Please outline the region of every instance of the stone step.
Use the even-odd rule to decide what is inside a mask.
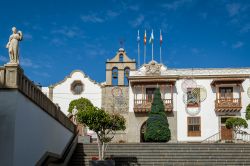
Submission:
[[[116,162],[116,165],[125,165],[123,166],[132,165],[185,165],[250,165],[250,144],[177,144],[155,143],[143,144],[109,144],[107,148],[106,156],[112,156],[113,154],[113,158]],[[97,144],[78,144],[70,162],[70,165],[84,165],[88,166],[92,156],[98,156],[98,151]]]

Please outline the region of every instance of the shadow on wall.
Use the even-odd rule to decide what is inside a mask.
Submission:
[[[115,165],[128,166],[134,165],[136,166],[140,166],[140,165],[137,161],[137,157],[124,155],[111,155],[111,159],[115,161]]]

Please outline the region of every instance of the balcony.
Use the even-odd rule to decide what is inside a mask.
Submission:
[[[151,111],[151,109],[152,101],[149,101],[145,99],[138,99],[140,100],[136,99],[138,100],[134,100],[134,112],[137,113],[146,113]],[[163,99],[163,102],[165,107],[165,111],[167,112],[171,112],[173,109],[172,99]]]
[[[228,98],[224,99],[219,99],[215,100],[215,110],[218,112],[238,112],[240,111],[242,107],[241,102],[241,98]]]

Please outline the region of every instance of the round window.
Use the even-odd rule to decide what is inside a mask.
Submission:
[[[74,94],[78,95],[82,93],[84,89],[84,84],[80,81],[74,81],[71,85],[71,90],[73,93]]]

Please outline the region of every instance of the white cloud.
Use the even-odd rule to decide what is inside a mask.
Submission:
[[[191,48],[191,52],[194,54],[198,54],[200,51],[199,52],[198,48]]]
[[[32,60],[28,58],[21,58],[20,60],[20,64],[23,66],[33,68],[39,68],[40,66],[32,62]]]
[[[244,44],[243,42],[239,41],[232,45],[232,48],[237,49],[237,48],[241,48]]]
[[[29,33],[24,33],[24,39],[31,40],[33,39],[33,36]]]
[[[56,29],[51,31],[52,34],[61,34],[65,36],[65,37],[72,38],[76,36],[80,36],[83,37],[82,32],[78,27],[72,27],[64,26],[60,28],[58,28]]]
[[[130,23],[132,26],[133,27],[137,27],[141,25],[145,18],[144,17],[141,13],[135,20]]]
[[[81,20],[85,22],[99,23],[103,23],[105,20],[105,19],[98,16],[96,15],[98,14],[93,13],[92,14],[84,15],[81,16]]]
[[[98,13],[91,13],[86,15],[82,15],[81,18],[81,19],[83,22],[98,23],[102,23],[109,20],[113,19],[117,17],[121,14],[122,11],[116,12],[118,11],[111,10],[106,11],[101,13],[102,14]]]
[[[240,11],[241,7],[241,5],[237,3],[233,3],[231,4],[227,4],[226,7],[230,17],[237,15]]]
[[[9,59],[7,57],[0,55],[0,62],[4,62],[4,63],[8,62]]]
[[[108,10],[106,14],[107,16],[107,18],[105,19],[114,18],[120,15],[120,13],[118,12],[113,11],[109,10]]]
[[[64,45],[65,44],[62,38],[53,38],[50,42],[51,45],[60,46]]]
[[[50,77],[51,75],[45,72],[38,71],[40,72],[37,71],[33,71],[34,74],[38,76],[46,77]]]
[[[132,5],[127,7],[129,8],[127,9],[134,11],[139,11],[140,8],[139,5]]]
[[[170,10],[175,10],[183,6],[188,3],[193,2],[193,0],[177,0],[175,1],[170,3],[166,3],[161,5],[162,7]]]
[[[248,33],[250,30],[250,23],[247,24],[241,28],[240,32],[243,33]]]

